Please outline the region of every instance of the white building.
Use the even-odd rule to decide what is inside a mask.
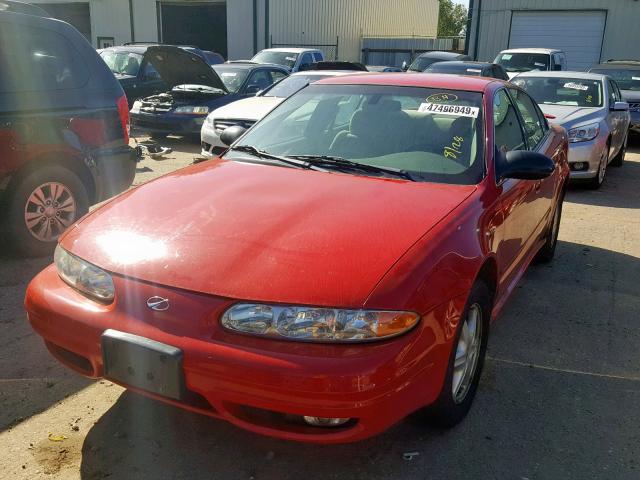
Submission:
[[[254,52],[272,44],[311,45],[322,45],[327,56],[332,59],[337,55],[343,60],[355,61],[361,59],[361,37],[366,36],[437,36],[438,0],[171,0],[37,0],[33,2],[44,8],[54,16],[73,24],[97,47],[134,41],[161,42],[175,44],[189,44],[216,51],[231,59],[244,59],[252,56]]]

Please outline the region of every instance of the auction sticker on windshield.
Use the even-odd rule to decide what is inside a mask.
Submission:
[[[466,117],[477,118],[479,113],[479,107],[455,105],[427,103],[422,103],[419,108],[418,111],[422,113],[438,114],[462,117]]]
[[[565,88],[584,91],[588,90],[589,87],[586,85],[584,85],[572,82],[570,82],[564,84],[564,88]]]

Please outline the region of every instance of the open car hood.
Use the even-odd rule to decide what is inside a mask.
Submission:
[[[195,54],[178,47],[172,46],[153,46],[148,48],[143,57],[154,66],[170,89],[178,85],[189,84],[195,84],[209,86],[229,93],[224,84],[213,68],[206,63],[202,58]]]

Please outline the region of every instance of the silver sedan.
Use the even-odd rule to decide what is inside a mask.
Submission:
[[[599,188],[604,181],[608,165],[621,166],[625,156],[630,122],[629,105],[623,101],[620,91],[614,80],[605,75],[566,71],[560,72],[529,72],[518,75],[511,81],[524,89],[537,101],[546,118],[551,122],[563,126],[568,132],[570,141],[569,158],[572,179],[586,179],[592,188]]]

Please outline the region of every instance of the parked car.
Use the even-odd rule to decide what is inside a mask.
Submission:
[[[628,103],[631,117],[631,123],[630,127],[632,132],[640,134],[640,61],[636,60],[611,60],[594,67],[589,71],[592,73],[608,75],[616,82],[622,95],[622,99]]]
[[[621,166],[625,158],[630,120],[628,103],[624,102],[616,82],[603,74],[568,72],[530,72],[519,75],[511,81],[524,89],[536,100],[547,118],[567,129],[570,143],[569,154],[569,162],[572,178],[586,180],[592,188],[599,188],[604,181],[608,165]],[[528,123],[537,121],[533,118],[527,119]]]
[[[234,145],[222,158],[200,163],[145,184],[103,206],[62,237],[53,264],[37,275],[28,287],[25,302],[30,323],[59,361],[88,377],[103,377],[158,399],[227,421],[254,432],[293,440],[323,443],[355,441],[378,434],[426,405],[432,422],[450,428],[467,414],[478,386],[492,318],[497,317],[532,259],[549,262],[554,254],[568,175],[566,131],[558,126],[548,126],[534,101],[517,87],[487,79],[444,75],[366,74],[326,78],[294,94],[243,135],[239,127],[224,137]],[[525,129],[520,118],[539,117],[536,129]]]
[[[558,71],[567,70],[566,63],[566,55],[562,50],[541,48],[518,48],[501,51],[495,58],[494,63],[502,66],[506,71],[510,78],[512,78],[520,73],[528,71]]]
[[[148,48],[159,44],[147,43],[128,43],[121,46],[117,46],[99,50],[100,55],[119,81],[127,96],[130,108],[136,100],[167,91],[167,85],[148,57],[144,58]],[[191,46],[181,46],[179,47],[202,58],[210,65],[224,63],[223,57],[216,53],[201,50]]]
[[[367,70],[371,72],[381,73],[385,73],[402,72],[402,68],[393,66],[370,65],[369,65],[366,65]]]
[[[200,140],[200,132],[206,116],[215,109],[237,100],[253,96],[288,75],[288,70],[278,65],[233,63],[210,66],[197,55],[177,47],[169,46],[149,47],[144,56],[145,61],[152,62],[166,83],[169,91],[136,101],[131,110],[131,122],[136,131],[149,134],[156,139],[172,134],[194,137]]]
[[[275,84],[254,97],[239,100],[217,109],[210,113],[202,127],[201,134],[202,156],[207,157],[214,157],[225,151],[229,147],[221,141],[220,136],[225,129],[235,126],[240,126],[244,128],[249,128],[288,97],[310,84],[325,78],[355,73],[352,71],[308,71],[304,72],[297,72]]]
[[[463,61],[445,61],[432,64],[423,71],[426,73],[454,74],[460,75],[489,77],[508,81],[509,78],[505,70],[499,65],[485,62]]]
[[[411,64],[407,66],[406,61],[403,65],[403,70],[407,70],[409,72],[423,72],[429,66],[434,63],[445,61],[451,61],[455,60],[464,61],[468,61],[472,59],[468,56],[454,52],[442,51],[430,51],[422,54],[415,58]]]
[[[44,255],[52,252],[61,233],[85,213],[91,205],[121,192],[130,186],[134,178],[136,161],[135,152],[128,144],[129,117],[126,98],[120,85],[92,47],[78,31],[67,23],[39,16],[0,10],[0,44],[12,48],[0,48],[0,205],[0,228],[17,249],[28,255]]]
[[[259,52],[250,60],[254,62],[264,64],[274,64],[286,67],[292,73],[308,69],[314,63],[324,61],[324,55],[321,50],[304,48],[269,48]]]
[[[363,64],[358,62],[340,61],[320,61],[312,64],[307,68],[304,69],[304,71],[353,71],[368,72],[367,67]]]

